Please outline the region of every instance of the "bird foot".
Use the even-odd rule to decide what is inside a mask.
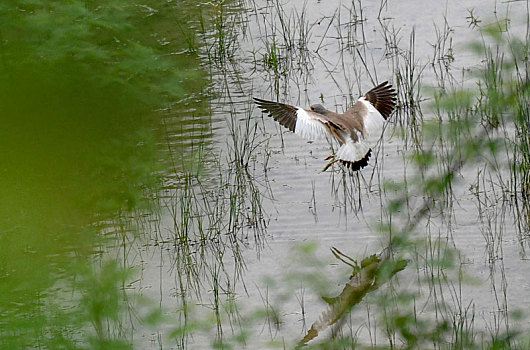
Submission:
[[[324,172],[333,164],[339,161],[339,159],[335,159],[327,163],[323,170],[321,171]]]

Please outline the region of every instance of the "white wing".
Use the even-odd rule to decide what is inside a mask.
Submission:
[[[385,120],[381,114],[365,97],[362,97],[357,100],[364,104],[368,111],[366,115],[363,116],[364,128],[367,137],[380,137],[383,130],[383,126]]]
[[[310,140],[325,139],[328,133],[325,123],[328,122],[319,114],[304,110],[303,108],[297,107],[296,115],[297,115],[296,123],[294,133],[302,137]]]

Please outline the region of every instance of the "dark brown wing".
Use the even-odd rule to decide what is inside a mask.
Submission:
[[[385,120],[390,116],[396,105],[396,92],[388,82],[389,81],[385,81],[367,92],[364,96],[381,114]]]
[[[283,126],[294,132],[297,118],[297,107],[285,104],[254,98],[255,103],[264,111],[268,112],[269,116],[271,116]]]
[[[300,136],[310,140],[322,139],[329,135],[341,143],[345,142],[344,137],[341,132],[349,130],[345,127],[344,120],[340,120],[340,115],[331,112],[331,115],[318,113],[311,110],[306,110],[302,108],[280,103],[254,98],[255,102],[262,110],[266,112],[282,125]]]

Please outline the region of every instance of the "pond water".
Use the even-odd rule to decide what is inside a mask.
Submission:
[[[326,307],[320,296],[339,294],[351,270],[333,257],[329,248],[336,247],[354,259],[380,252],[385,246],[385,238],[377,230],[378,224],[389,220],[386,204],[396,193],[384,189],[383,184],[389,181],[400,183],[417,171],[408,158],[414,147],[415,130],[407,131],[411,118],[433,118],[428,107],[430,96],[422,87],[473,87],[476,78],[471,71],[482,64],[469,47],[472,42],[483,39],[475,26],[485,26],[505,16],[510,17],[510,33],[526,36],[526,2],[510,3],[414,2],[372,4],[315,2],[255,2],[217,8],[217,16],[223,16],[225,26],[208,33],[206,55],[214,59],[209,68],[212,73],[212,147],[207,150],[218,159],[198,190],[199,200],[243,211],[228,220],[248,220],[247,228],[231,226],[226,235],[237,233],[239,238],[225,239],[220,247],[198,248],[192,252],[200,256],[200,296],[181,286],[190,276],[180,259],[188,259],[189,252],[167,248],[167,254],[158,254],[159,247],[147,247],[148,255],[157,257],[143,266],[144,274],[156,276],[150,287],[160,294],[160,304],[172,308],[176,295],[183,299],[190,297],[201,308],[219,310],[216,328],[200,336],[194,334],[180,344],[191,347],[207,346],[212,339],[239,339],[254,311],[264,309],[266,321],[256,322],[247,345],[273,346],[298,342]],[[439,254],[443,243],[453,247],[459,252],[454,264],[465,278],[457,278],[443,287],[424,282],[425,300],[417,301],[427,313],[454,307],[473,320],[474,326],[499,332],[527,327],[527,320],[511,319],[507,311],[526,310],[530,300],[526,297],[528,266],[525,259],[527,242],[510,205],[503,198],[497,179],[470,165],[460,170],[451,191],[451,203],[445,212],[432,213],[418,225],[419,236],[431,241],[431,254]],[[282,129],[252,105],[252,96],[304,106],[317,102],[342,112],[363,92],[382,80],[393,80],[399,91],[402,108],[389,123],[384,138],[369,167],[356,174],[349,174],[338,167],[323,174],[324,158],[331,152],[327,142],[310,143]],[[367,305],[353,315],[348,328],[365,344],[378,344],[376,334],[384,332]],[[415,279],[434,274],[444,280],[448,278],[442,268],[424,264],[411,275],[400,276],[401,287],[414,289]],[[182,229],[184,218],[163,213],[160,230],[168,232],[167,240]],[[424,108],[419,111],[407,106],[408,88]],[[203,203],[195,215],[213,215]],[[170,209],[181,190],[168,193]],[[248,165],[241,176],[234,162]],[[227,52],[219,53],[220,44],[226,45]],[[404,137],[399,137],[401,125],[405,128]],[[201,316],[205,317],[204,310],[193,309]],[[206,226],[217,226],[208,218]],[[427,261],[428,250],[420,254]],[[219,180],[218,167],[225,177]],[[240,189],[227,189],[223,186],[234,186]],[[225,204],[234,198],[238,203]]]
[[[423,181],[446,170],[446,163],[415,164],[414,152],[432,148],[441,156],[450,150],[449,140],[436,143],[419,125],[440,116],[432,109],[434,90],[477,89],[478,71],[486,62],[469,45],[493,40],[481,30],[499,21],[510,37],[528,38],[528,2],[462,1],[345,2],[341,1],[252,1],[186,4],[176,30],[171,18],[178,15],[174,3],[161,5],[154,1],[140,7],[139,23],[153,33],[149,39],[162,47],[174,66],[187,69],[175,80],[188,84],[175,103],[152,112],[151,105],[166,106],[165,102],[140,101],[133,105],[119,94],[137,94],[131,90],[100,89],[96,81],[79,91],[95,95],[81,98],[67,74],[55,79],[64,85],[50,91],[50,80],[58,71],[40,73],[42,87],[35,83],[30,73],[16,91],[33,91],[29,99],[21,92],[3,101],[12,115],[40,115],[34,119],[14,119],[0,132],[2,149],[15,150],[4,157],[2,222],[0,278],[3,345],[22,345],[14,338],[22,334],[37,347],[52,347],[47,341],[58,333],[73,344],[126,344],[135,348],[292,348],[300,341],[329,305],[321,298],[340,294],[353,270],[333,256],[332,247],[357,260],[383,251],[391,240],[385,226],[401,227],[412,243],[402,246],[409,265],[379,290],[372,292],[346,316],[340,334],[349,342],[339,348],[352,348],[356,342],[366,347],[403,347],[403,334],[389,326],[388,315],[413,315],[417,329],[425,322],[425,334],[445,320],[455,333],[438,330],[443,344],[454,344],[453,334],[464,331],[480,349],[493,337],[529,330],[528,231],[520,199],[520,181],[509,166],[515,160],[511,143],[494,157],[484,154],[456,168],[451,184],[435,197],[426,212],[419,209],[431,201]],[[398,90],[398,110],[392,116],[367,168],[352,174],[337,165],[322,173],[332,146],[324,141],[309,142],[283,129],[253,104],[252,96],[306,107],[316,102],[342,113],[362,94],[386,79]],[[508,123],[492,132],[493,137],[514,137],[514,126]],[[405,192],[406,203],[393,212],[390,203]],[[329,327],[312,342],[327,342],[333,327]],[[95,284],[108,292],[99,300]],[[163,83],[164,73],[157,80],[142,76],[153,84]],[[123,69],[134,72],[137,66],[126,62]],[[40,322],[24,326],[26,320],[37,317]],[[87,305],[82,318],[76,304]],[[59,99],[73,98],[66,106]]]

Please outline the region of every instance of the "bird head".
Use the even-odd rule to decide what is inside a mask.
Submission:
[[[313,104],[315,105],[310,105],[312,106],[308,109],[311,111],[321,114],[325,114],[327,113],[327,109],[323,106],[320,104]]]

